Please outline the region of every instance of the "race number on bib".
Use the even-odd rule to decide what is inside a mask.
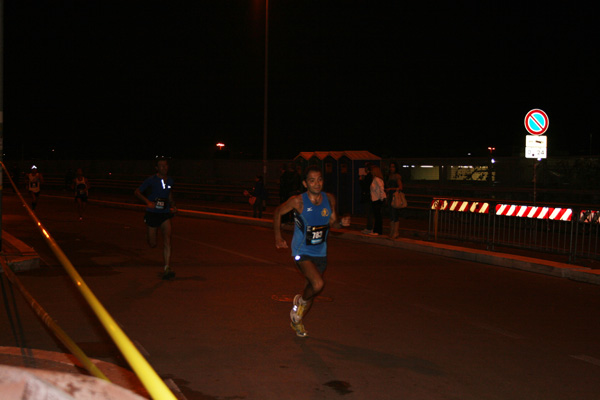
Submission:
[[[156,200],[156,204],[155,209],[160,210],[164,210],[166,206],[167,202],[167,199],[161,198],[157,198]]]
[[[322,243],[325,239],[329,226],[327,224],[322,226],[308,226],[306,236],[306,245],[317,245]]]

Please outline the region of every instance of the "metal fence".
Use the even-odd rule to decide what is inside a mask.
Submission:
[[[508,204],[497,202],[477,201],[466,199],[434,198],[430,209],[428,235],[433,241],[443,238],[484,244],[488,250],[494,250],[496,246],[511,247],[565,255],[569,256],[569,262],[574,262],[577,258],[600,259],[600,211],[581,208],[533,206],[518,204]]]

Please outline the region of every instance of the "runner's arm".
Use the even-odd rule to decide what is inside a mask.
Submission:
[[[289,198],[288,200],[277,207],[274,212],[273,222],[275,238],[275,242],[276,248],[288,248],[286,241],[282,238],[281,233],[281,216],[284,215],[293,210],[300,212],[302,209],[302,199],[300,195],[296,195]]]
[[[340,223],[339,223],[336,210],[337,208],[335,196],[327,192],[327,196],[330,204],[331,210],[331,214],[329,222],[330,227],[334,228],[335,229],[340,229],[341,227]]]
[[[139,188],[136,188],[135,192],[134,190],[134,194],[141,202],[145,203],[148,208],[155,208],[155,204],[156,203],[152,202],[142,194]]]

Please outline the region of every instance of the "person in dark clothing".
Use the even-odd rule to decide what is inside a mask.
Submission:
[[[370,187],[373,180],[373,177],[371,173],[371,164],[366,162],[364,170],[366,174],[359,176],[359,180],[361,189],[361,203],[363,206],[367,220],[366,227],[361,232],[365,234],[371,234],[373,231],[374,219],[372,202],[371,200]]]
[[[251,196],[256,197],[253,206],[253,218],[262,218],[262,214],[265,200],[266,200],[266,191],[264,185],[263,178],[261,175],[257,175],[255,179],[255,185],[251,192]]]

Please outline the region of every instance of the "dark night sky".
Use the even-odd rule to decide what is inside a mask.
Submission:
[[[406,5],[402,1],[270,0],[269,25],[269,158],[289,158],[301,151],[326,150],[369,150],[380,156],[462,156],[469,152],[485,154],[488,146],[496,146],[498,155],[517,155],[525,146],[524,116],[532,107],[544,109],[550,117],[549,154],[600,154],[600,130],[594,121],[598,113],[599,6],[585,9],[573,2],[563,2],[560,8],[544,2],[515,5],[477,1],[429,2],[425,5]],[[53,148],[55,157],[76,158],[119,157],[148,158],[161,154],[179,158],[206,157],[222,140],[234,156],[262,158],[264,73],[264,3],[256,0],[168,1],[87,1],[13,1],[5,3],[4,146],[7,159],[46,157]]]

